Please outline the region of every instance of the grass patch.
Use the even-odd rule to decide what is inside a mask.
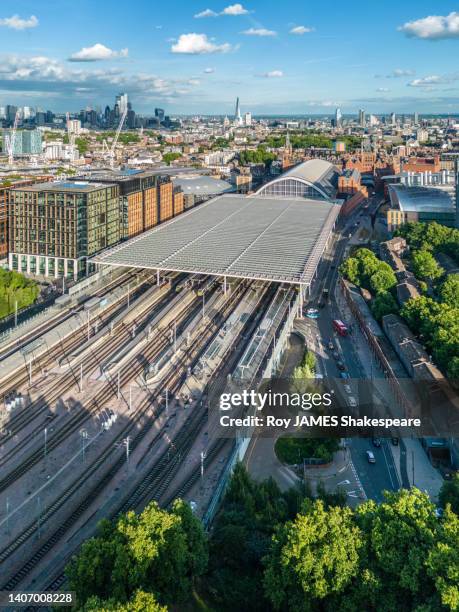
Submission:
[[[308,459],[313,458],[323,460],[328,463],[332,460],[333,454],[339,450],[339,440],[332,438],[308,438],[286,437],[279,437],[275,444],[275,450],[277,458],[282,462],[289,465],[302,463],[303,459]]]

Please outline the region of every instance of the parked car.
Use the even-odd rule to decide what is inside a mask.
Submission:
[[[397,437],[393,437],[392,436],[391,441],[394,446],[398,446],[399,444],[399,438]]]
[[[344,371],[346,368],[345,364],[340,360],[338,361],[337,362],[337,366],[340,371]]]
[[[376,460],[374,455],[372,451],[368,450],[366,451],[366,455],[368,462],[373,464],[376,463]]]
[[[339,353],[336,351],[334,351],[333,354],[334,359],[339,360]]]
[[[332,341],[330,340],[328,343],[328,349],[332,351],[334,350],[334,345]]]
[[[375,437],[373,438],[372,439],[372,444],[376,447],[378,448],[381,447],[381,440],[379,438]]]
[[[346,392],[346,393],[350,395],[352,392],[352,390],[349,384],[344,384],[344,389]]]
[[[352,396],[350,396],[349,399],[349,403],[351,407],[356,407],[357,405],[356,399]]]

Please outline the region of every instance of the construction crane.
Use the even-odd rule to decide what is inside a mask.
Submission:
[[[115,156],[115,150],[119,137],[121,131],[123,127],[127,114],[127,107],[123,110],[117,130],[110,149],[108,149],[108,146],[105,140],[103,142],[103,152],[107,151],[106,155],[109,161],[110,167],[112,169],[114,168]]]
[[[17,110],[15,116],[12,132],[11,130],[10,135],[6,136],[6,144],[8,155],[8,162],[9,166],[13,166],[14,156],[14,149],[17,129],[20,116],[20,112],[21,111]]]

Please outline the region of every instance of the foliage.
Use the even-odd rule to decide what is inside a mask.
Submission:
[[[136,143],[140,142],[140,138],[139,134],[131,132],[121,132],[118,139],[118,142],[125,145],[128,145],[132,143]],[[106,131],[96,136],[96,141],[101,142],[104,140],[113,139],[116,135],[116,131]]]
[[[168,604],[185,600],[190,593],[193,579],[204,572],[207,564],[207,545],[201,525],[192,513],[190,507],[178,499],[170,511],[161,510],[155,502],[150,503],[140,515],[131,511],[121,516],[116,523],[105,520],[100,523],[98,535],[84,543],[79,554],[72,559],[66,570],[67,577],[72,590],[76,591],[79,603],[83,604],[93,595],[103,600],[112,599],[124,605],[138,590],[153,592],[160,602]]]
[[[88,149],[88,141],[86,138],[82,137],[76,137],[75,140],[75,144],[77,147],[80,155],[84,156],[87,153]]]
[[[339,450],[339,440],[335,438],[311,438],[289,437],[280,437],[276,440],[275,447],[275,452],[280,461],[289,465],[297,464],[301,464],[304,459],[320,459],[327,463],[331,461],[334,453]]]
[[[317,148],[327,148],[331,149],[333,145],[332,141],[326,136],[310,133],[291,133],[288,135],[293,149],[316,147]],[[270,148],[280,148],[285,146],[286,137],[282,135],[277,136],[269,136],[266,140],[266,145]]]
[[[459,309],[459,274],[450,274],[446,279],[441,286],[439,291],[440,299],[451,307]]]
[[[447,504],[450,504],[451,508],[455,513],[459,515],[459,473],[455,473],[451,480],[445,480],[440,490],[439,495],[439,503],[441,507],[446,508]]]
[[[171,152],[163,154],[163,161],[168,165],[169,165],[174,161],[180,158],[182,154],[175,152]]]
[[[313,503],[305,502],[301,512],[297,517],[278,528],[267,556],[264,583],[266,594],[275,609],[284,609],[306,611],[317,609],[317,603],[344,590],[357,575],[359,570],[359,552],[363,545],[362,533],[355,523],[351,508],[332,507],[327,510],[322,501],[318,500]]]
[[[222,137],[218,137],[213,141],[212,145],[212,149],[221,149],[228,148],[231,144],[230,140],[226,139]]]
[[[374,253],[368,249],[361,248],[356,251],[352,257],[348,257],[340,266],[340,273],[346,278],[353,283],[369,290],[376,294],[384,293],[396,285],[397,282],[395,274],[389,264],[378,259]]]
[[[267,151],[265,147],[260,146],[255,150],[244,150],[239,153],[239,158],[240,164],[244,166],[250,164],[264,164],[268,166],[277,158],[276,154]]]
[[[395,610],[415,610],[419,611],[457,610],[459,602],[459,542],[458,517],[448,510],[442,520],[437,519],[434,506],[427,495],[416,489],[385,493],[385,500],[379,505],[371,500],[361,505],[354,511],[348,508],[326,507],[320,502],[305,502],[298,516],[277,529],[267,556],[264,584],[267,596],[275,609],[288,609],[294,612],[329,610],[391,612]]]
[[[10,271],[0,268],[0,318],[7,316],[15,311],[16,303],[19,310],[34,303],[38,297],[39,293],[39,286],[35,281],[28,279],[21,273],[14,271]]]
[[[408,300],[399,312],[407,322],[410,328],[418,334],[426,344],[440,368],[444,370],[449,378],[458,378],[459,344],[459,310],[443,302],[438,302],[428,296],[422,296]]]
[[[441,276],[445,271],[439,266],[434,257],[428,250],[422,249],[421,250],[413,251],[411,257],[411,266],[416,277],[426,280],[426,279],[432,281]]]
[[[96,596],[90,597],[81,609],[82,612],[167,612],[167,607],[159,604],[153,594],[148,592],[138,590],[129,601],[125,603],[121,603],[112,598],[104,601]]]
[[[394,297],[389,291],[384,291],[386,292],[379,293],[373,300],[371,304],[371,309],[374,316],[378,321],[382,320],[383,316],[390,314],[398,314],[399,310],[398,305]]]
[[[429,250],[435,253],[442,252],[449,255],[459,263],[459,229],[454,228],[450,228],[435,222],[425,223],[419,222],[415,223],[412,222],[402,225],[394,234],[404,237],[409,245],[414,249],[418,249]]]

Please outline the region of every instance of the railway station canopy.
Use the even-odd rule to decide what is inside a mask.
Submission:
[[[91,258],[91,262],[98,264],[231,277],[296,284],[310,284],[340,210],[341,201],[298,198],[290,199],[235,195],[221,195],[159,226]]]

